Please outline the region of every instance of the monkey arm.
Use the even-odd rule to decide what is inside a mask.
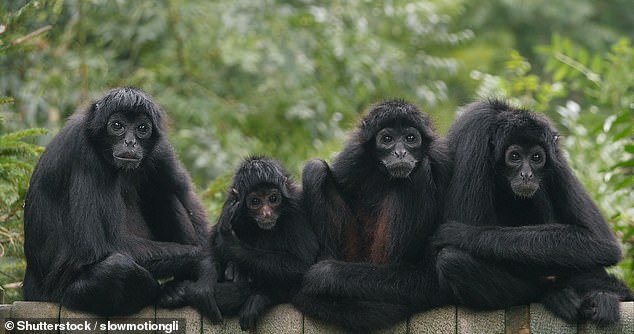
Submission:
[[[247,268],[251,275],[255,277],[265,277],[270,279],[286,281],[291,280],[299,280],[309,267],[310,263],[300,259],[299,257],[289,252],[284,252],[254,248],[241,242],[232,234],[223,233],[222,237],[221,248],[223,256],[226,260],[236,262],[241,268]]]
[[[135,262],[149,271],[156,277],[161,278],[173,276],[176,273],[180,273],[184,272],[192,275],[196,274],[200,261],[206,256],[203,247],[169,242],[154,241],[129,235],[123,243],[126,253],[132,257]]]
[[[348,221],[352,221],[352,215],[351,211],[336,187],[336,181],[328,164],[322,160],[311,160],[305,166],[303,170],[302,184],[304,200],[304,205],[311,224],[321,243],[321,258],[341,258],[341,253],[340,248],[342,235],[342,226]]]
[[[339,298],[356,298],[367,301],[379,301],[388,303],[414,305],[438,305],[442,297],[435,269],[430,265],[425,265],[428,261],[418,264],[392,264],[380,265],[365,263],[352,263],[330,260],[324,260],[312,266],[304,277],[301,293],[314,296],[325,296]]]
[[[512,227],[487,226],[481,227],[452,222],[442,224],[436,235],[434,243],[438,245],[451,245],[462,249],[477,257],[501,262],[534,265],[546,267],[560,267],[578,269],[583,269],[613,265],[621,259],[621,253],[617,244],[610,239],[603,238],[588,228],[579,226],[563,224],[549,224]]]

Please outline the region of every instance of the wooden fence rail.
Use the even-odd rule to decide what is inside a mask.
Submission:
[[[0,333],[42,333],[42,327],[34,327],[41,323],[52,324],[61,324],[68,327],[59,327],[46,333],[166,333],[167,328],[152,328],[150,324],[171,324],[172,333],[206,333],[210,334],[241,333],[237,318],[225,319],[224,323],[213,323],[202,317],[197,311],[188,307],[175,310],[171,310],[149,307],[132,316],[112,318],[100,318],[93,315],[69,310],[56,304],[36,302],[16,302],[0,305]],[[459,307],[445,307],[417,314],[397,325],[379,333],[464,334],[470,333],[477,334],[516,333],[526,334],[555,333],[559,334],[588,333],[615,333],[634,334],[634,302],[623,302],[620,306],[621,322],[614,326],[601,328],[592,324],[568,324],[557,318],[538,304],[514,307],[504,310],[479,312]],[[256,329],[250,332],[259,334],[296,333],[344,333],[341,329],[331,325],[316,321],[304,316],[290,305],[284,304],[273,308],[259,320]],[[91,329],[71,327],[71,324],[86,326]],[[139,324],[132,328],[120,327],[126,324]]]

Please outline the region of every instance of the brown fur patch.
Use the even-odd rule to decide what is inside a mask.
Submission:
[[[379,215],[376,220],[374,224],[373,233],[371,237],[372,242],[370,247],[368,253],[369,262],[377,264],[386,263],[388,256],[388,249],[387,247],[389,242],[390,222],[389,215],[385,212],[388,210],[383,210]]]
[[[364,256],[363,251],[364,245],[362,225],[359,221],[355,220],[354,221],[350,221],[347,225],[343,226],[343,252],[344,260],[354,262],[363,261]]]
[[[385,263],[389,257],[390,227],[390,210],[386,205],[382,205],[378,213],[360,213],[345,226],[343,228],[343,252],[344,260],[354,262],[368,262],[378,264]]]

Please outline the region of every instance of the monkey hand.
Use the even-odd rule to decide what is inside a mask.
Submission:
[[[211,282],[203,280],[199,280],[187,286],[187,293],[190,304],[206,317],[211,320],[216,322],[222,320],[222,315],[215,298],[215,288],[216,282]]]
[[[452,221],[441,224],[434,236],[433,235],[432,243],[435,249],[441,249],[450,246],[458,248],[464,248],[475,231],[474,225],[473,226]]]
[[[234,198],[229,198],[226,202],[218,222],[219,228],[219,232],[223,235],[225,235],[233,233],[233,228],[232,224],[235,217],[240,204],[239,200],[234,200]]]
[[[614,293],[598,291],[593,291],[585,296],[579,311],[583,319],[593,322],[601,326],[606,326],[618,323],[620,319],[619,306],[620,301],[619,296]]]
[[[229,243],[238,241],[238,239],[234,229],[233,229],[231,224],[226,224],[220,228],[221,237],[223,238],[225,243]]]
[[[231,228],[224,227],[220,229],[220,233],[216,239],[216,244],[218,249],[221,249],[221,251],[227,253],[227,252],[231,253],[232,249],[241,246],[241,242],[237,237],[234,230]]]
[[[238,262],[241,257],[245,255],[245,251],[246,249],[241,240],[238,238],[233,229],[224,227],[220,229],[220,232],[217,238],[217,248],[223,253],[226,258],[226,260]]]
[[[182,307],[187,305],[187,294],[186,292],[187,286],[192,283],[189,281],[177,281],[173,280],[166,283],[161,287],[161,292],[158,300],[157,305],[163,308],[173,309]]]
[[[237,189],[233,188],[231,188],[230,193],[229,191],[227,202],[233,204],[234,204],[239,201],[239,193]]]
[[[234,231],[231,223],[227,221],[228,222],[222,222],[219,227],[219,231],[221,236],[225,238],[225,239],[234,235]]]

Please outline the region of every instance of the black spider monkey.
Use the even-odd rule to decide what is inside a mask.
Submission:
[[[302,277],[311,264],[315,263],[319,248],[317,239],[306,219],[301,203],[301,190],[295,184],[290,175],[279,162],[265,157],[253,157],[246,160],[237,170],[226,202],[212,238],[212,245],[219,272],[225,272],[224,280],[228,282],[218,284],[216,297],[219,306],[224,314],[230,314],[239,309],[240,325],[243,330],[254,328],[257,319],[265,310],[274,305],[289,301],[299,288]],[[242,291],[236,293],[226,293],[220,292],[237,284]],[[244,288],[246,281],[248,285],[248,292],[245,297]]]
[[[36,166],[30,184],[25,203],[25,251],[27,266],[23,287],[26,300],[58,302],[67,307],[104,315],[119,315],[132,314],[160,298],[162,289],[156,279],[174,277],[176,281],[195,280],[201,275],[199,263],[208,255],[205,249],[209,234],[206,214],[195,194],[189,176],[178,160],[166,136],[165,113],[148,94],[134,88],[116,88],[72,116],[48,146]],[[210,317],[219,318],[219,312],[212,297],[206,300]],[[204,296],[214,296],[212,291]]]
[[[428,117],[415,106],[402,100],[389,100],[374,105],[348,140],[343,150],[330,165],[320,160],[308,161],[303,172],[303,185],[305,201],[311,225],[316,229],[322,247],[321,256],[324,260],[311,267],[305,277],[302,289],[293,301],[294,305],[311,317],[335,323],[351,331],[365,332],[387,327],[406,318],[414,312],[446,303],[441,295],[434,264],[435,256],[429,240],[442,219],[442,200],[447,181],[445,154]]]
[[[439,229],[434,243],[441,249],[437,259],[440,281],[459,303],[475,308],[494,309],[537,301],[542,296],[544,305],[557,315],[568,321],[588,320],[601,324],[619,322],[619,300],[633,300],[632,292],[626,285],[605,272],[604,267],[616,264],[621,258],[620,248],[599,210],[572,172],[557,144],[558,134],[548,120],[530,111],[516,108],[499,101],[476,102],[465,107],[462,114],[448,132],[447,141],[453,168],[445,209],[446,222]]]

